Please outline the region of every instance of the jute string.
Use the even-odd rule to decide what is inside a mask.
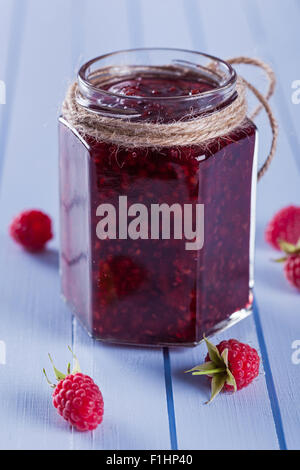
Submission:
[[[265,96],[250,83],[240,76],[238,76],[236,89],[237,97],[232,103],[218,111],[185,120],[165,124],[144,122],[133,122],[128,119],[120,119],[102,116],[79,105],[76,99],[78,88],[77,82],[73,83],[68,89],[62,109],[63,116],[83,137],[89,135],[98,141],[110,143],[128,148],[147,147],[172,147],[205,144],[214,139],[225,137],[236,130],[242,128],[246,125],[247,107],[246,89],[248,88],[256,97],[260,104],[250,117],[252,120],[264,108],[267,114],[273,135],[270,152],[258,173],[259,180],[267,170],[275,154],[278,134],[278,125],[268,102],[274,91],[276,79],[272,69],[262,61],[245,57],[239,57],[228,60],[231,65],[243,64],[257,66],[265,72],[269,81],[268,89]]]
[[[276,151],[278,136],[278,123],[268,102],[268,101],[274,92],[276,83],[276,78],[273,71],[269,65],[259,59],[245,57],[241,56],[236,58],[229,59],[227,62],[233,65],[243,64],[256,66],[264,71],[268,79],[268,89],[266,95],[264,96],[258,91],[259,90],[242,77],[240,77],[245,85],[255,96],[260,103],[260,104],[250,116],[250,119],[255,119],[262,109],[265,109],[270,125],[272,133],[272,141],[269,153],[265,161],[258,172],[258,180],[261,179],[268,169],[275,155]]]

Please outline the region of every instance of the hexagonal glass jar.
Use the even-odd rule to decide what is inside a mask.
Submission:
[[[63,296],[91,335],[97,339],[118,343],[155,346],[193,346],[200,342],[204,333],[208,336],[239,321],[251,312],[252,302],[256,178],[257,130],[250,120],[230,134],[202,144],[160,147],[149,145],[143,148],[100,141],[88,135],[82,135],[61,116],[59,124],[60,156],[61,272]],[[194,52],[169,49],[144,49],[117,52],[100,57],[85,64],[78,73],[78,104],[94,113],[117,119],[136,122],[169,123],[182,120],[188,123],[190,118],[206,113],[216,113],[236,99],[236,73],[230,65],[217,58]],[[201,244],[194,243],[196,234],[201,234]]]

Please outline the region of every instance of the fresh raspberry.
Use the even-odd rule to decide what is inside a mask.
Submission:
[[[40,251],[44,248],[45,244],[53,237],[51,220],[49,216],[38,210],[29,210],[21,213],[16,217],[13,220],[9,228],[10,234],[12,238],[26,249],[33,252]]]
[[[54,388],[53,395],[53,404],[59,413],[70,425],[75,427],[79,431],[90,431],[96,429],[103,419],[104,409],[104,401],[100,390],[91,377],[85,375],[80,372],[80,368],[77,359],[75,355],[73,355],[76,361],[76,366],[71,374],[68,365],[68,374],[64,375],[53,366],[56,377],[59,381],[57,385],[53,385],[48,379],[45,370],[44,370],[48,383]],[[49,356],[53,365],[50,354]]]
[[[226,340],[215,346],[204,337],[208,349],[208,353],[204,364],[195,367],[187,372],[192,372],[193,375],[208,375],[212,380],[212,391],[209,403],[219,394],[221,390],[232,391],[239,390],[249,385],[258,375],[259,371],[260,359],[256,350],[248,345],[240,342],[234,339]]]
[[[279,263],[284,262],[284,272],[286,277],[290,284],[300,290],[300,236],[296,244],[289,243],[285,241],[279,241],[279,245],[281,250],[283,251],[285,255],[279,259],[273,260]]]
[[[275,249],[280,250],[280,246],[279,241],[282,240],[295,245],[300,237],[300,208],[292,205],[282,209],[278,212],[274,216],[267,226],[265,234],[266,241],[272,245]]]
[[[260,359],[256,350],[248,345],[240,342],[234,339],[231,339],[227,341],[223,341],[216,346],[221,355],[225,349],[228,349],[228,367],[235,379],[237,391],[247,386],[258,376],[259,370]],[[224,390],[230,391],[234,391],[234,387],[225,383]],[[205,361],[210,361],[210,356],[207,354]]]
[[[284,269],[284,270],[286,277],[292,286],[293,286],[300,290],[300,256],[299,254],[295,254],[290,256],[289,256],[285,262]]]
[[[57,385],[53,393],[53,405],[61,416],[79,431],[95,430],[102,421],[104,408],[103,397],[98,387],[90,377],[81,373],[78,373],[74,375],[67,375],[65,379],[61,380]]]

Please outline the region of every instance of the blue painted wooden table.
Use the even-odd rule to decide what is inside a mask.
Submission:
[[[274,254],[264,241],[263,233],[266,223],[277,209],[300,200],[299,187],[300,152],[299,131],[300,106],[292,103],[292,82],[300,78],[300,52],[299,48],[300,0],[209,0],[110,0],[0,0],[0,79],[6,83],[6,105],[0,105],[0,312],[0,449],[300,449],[300,365],[292,361],[293,347],[300,338],[299,295],[283,278],[282,269],[270,261]],[[58,219],[57,118],[66,87],[81,63],[92,57],[113,50],[144,45],[177,47],[204,51],[224,58],[241,55],[258,56],[273,65],[278,78],[277,91],[272,103],[280,124],[280,138],[276,159],[258,187],[255,306],[254,315],[214,339],[235,337],[258,348],[263,361],[260,375],[253,385],[233,396],[224,393],[210,406],[204,405],[209,393],[206,381],[184,375],[183,371],[204,358],[204,345],[191,350],[141,349],[106,345],[92,341],[64,305],[60,297],[58,266]],[[59,367],[63,368],[68,358],[67,344],[73,346],[86,372],[93,376],[102,389],[105,400],[105,417],[103,425],[94,433],[82,434],[74,432],[55,414],[41,370],[47,363],[47,352],[52,352]],[[51,214],[55,220],[56,237],[44,254],[33,256],[25,253],[8,238],[7,227],[13,215],[22,209],[39,206]],[[268,149],[270,133],[263,115],[258,121],[261,139],[260,160]]]

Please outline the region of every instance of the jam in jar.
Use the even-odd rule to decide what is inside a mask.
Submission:
[[[231,66],[219,59],[195,52],[165,49],[144,49],[118,52],[97,58],[84,65],[79,72],[76,88],[77,109],[105,118],[106,126],[117,122],[145,124],[145,145],[136,145],[134,131],[121,141],[126,131],[115,128],[115,141],[95,134],[90,123],[85,119],[86,130],[72,123],[63,112],[60,121],[60,165],[61,265],[62,289],[64,297],[90,334],[97,339],[126,344],[158,346],[166,345],[191,346],[200,342],[203,337],[225,328],[248,315],[252,307],[255,196],[256,188],[256,147],[257,133],[255,125],[249,120],[225,135],[199,143],[184,142],[172,144],[171,137],[166,145],[158,145],[148,132],[147,124],[168,125],[185,122],[187,130],[198,117],[219,113],[237,99],[236,74]]]

